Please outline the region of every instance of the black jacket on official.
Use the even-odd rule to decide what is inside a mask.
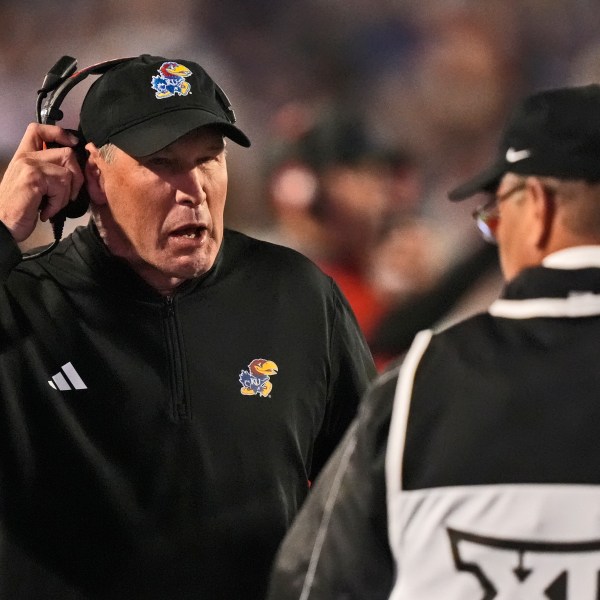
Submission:
[[[597,427],[600,422],[600,246],[570,248],[546,257],[543,266],[527,269],[507,285],[502,296],[487,311],[440,332],[419,332],[402,364],[379,376],[361,406],[359,417],[317,481],[313,491],[280,549],[268,599],[328,600],[332,598],[383,600],[476,600],[497,598],[600,598],[600,438]]]
[[[352,420],[360,397],[374,373],[371,357],[350,309],[335,284],[303,256],[291,250],[227,230],[214,267],[203,277],[184,283],[170,299],[158,295],[122,261],[109,255],[93,225],[78,229],[47,256],[24,263],[8,232],[0,226],[0,303],[0,597],[22,600],[59,599],[262,599],[270,566],[277,546],[309,491],[309,486]]]

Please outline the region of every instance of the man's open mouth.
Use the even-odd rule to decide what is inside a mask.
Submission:
[[[176,237],[182,237],[190,239],[194,239],[200,237],[205,228],[200,226],[187,226],[175,230],[169,235]]]

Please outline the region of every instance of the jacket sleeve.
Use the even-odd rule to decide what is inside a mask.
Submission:
[[[385,481],[385,453],[397,373],[395,369],[381,376],[364,399],[358,416],[315,483],[304,505],[280,547],[271,577],[268,600],[330,600],[336,598],[377,600],[387,598],[392,588],[394,569],[391,551],[388,545]]]
[[[339,443],[350,424],[356,415],[361,398],[376,375],[376,370],[371,353],[350,306],[335,283],[331,281],[333,300],[333,317],[331,321],[329,356],[330,370],[325,415],[320,431],[314,446],[311,465],[310,480],[314,480]]]
[[[4,224],[0,220],[0,284],[5,282],[13,268],[21,261],[21,253],[18,246],[10,233]]]

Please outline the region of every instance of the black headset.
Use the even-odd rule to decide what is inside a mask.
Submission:
[[[36,107],[36,118],[38,123],[52,125],[63,118],[63,113],[60,109],[61,104],[71,89],[89,75],[100,75],[119,64],[133,59],[133,57],[115,59],[95,64],[77,71],[77,60],[70,56],[62,56],[47,73],[38,92]],[[76,199],[70,202],[60,211],[50,219],[53,229],[54,241],[51,245],[41,251],[34,254],[23,255],[23,260],[36,258],[46,254],[55,248],[61,238],[66,218],[76,218],[85,214],[89,205],[89,196],[86,186],[83,184]],[[79,165],[83,171],[87,157],[85,149],[85,141],[80,130],[73,132],[79,140],[77,146],[74,148]],[[50,143],[45,147],[58,147],[58,144]]]
[[[37,122],[41,124],[54,124],[62,119],[64,115],[60,108],[63,101],[70,90],[89,75],[98,75],[103,73],[118,64],[131,60],[132,58],[120,58],[99,63],[77,71],[77,62],[75,58],[63,55],[47,73],[38,92],[36,107],[36,114]],[[87,211],[89,204],[89,197],[86,186],[82,185],[78,196],[51,219],[55,240],[54,245],[44,251],[45,253],[51,250],[60,240],[66,218],[74,218],[82,216]],[[74,149],[80,166],[83,170],[87,158],[83,137],[80,132],[74,132],[80,141]],[[56,147],[56,144],[48,144],[48,147]]]

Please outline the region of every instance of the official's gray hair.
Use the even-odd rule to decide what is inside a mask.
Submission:
[[[585,237],[600,237],[600,183],[581,180],[567,180],[554,177],[538,177],[545,187],[553,192],[557,201],[563,209],[561,213],[563,226],[574,234]]]

